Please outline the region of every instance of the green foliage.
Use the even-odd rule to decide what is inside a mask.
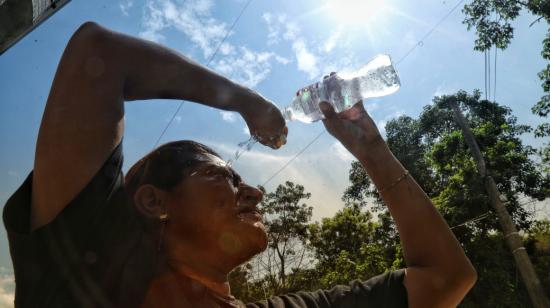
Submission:
[[[475,0],[464,6],[463,12],[466,16],[464,22],[467,26],[468,30],[475,27],[477,36],[475,43],[475,50],[483,51],[489,49],[494,45],[502,49],[506,48],[510,43],[513,36],[513,29],[510,22],[518,16],[522,6],[518,1],[512,0],[502,0],[498,1],[488,0]]]
[[[517,224],[524,228],[528,228],[530,220],[527,214],[517,201],[517,196],[521,194],[537,199],[542,200],[548,196],[545,190],[547,182],[535,163],[529,158],[537,152],[532,147],[522,145],[520,136],[531,129],[527,126],[518,124],[510,109],[493,102],[481,100],[478,90],[471,95],[463,91],[457,93],[434,98],[434,104],[426,107],[419,118],[422,127],[433,134],[440,132],[437,141],[431,141],[427,154],[440,186],[436,188],[440,194],[433,199],[443,212],[455,213],[455,215],[445,217],[451,222],[456,222],[480,215],[490,209],[489,203],[483,188],[483,183],[478,174],[473,160],[460,130],[449,123],[449,116],[434,120],[430,115],[447,112],[450,101],[459,103],[468,120],[491,175],[495,180],[500,191],[508,200],[507,207]],[[460,211],[448,209],[462,204],[467,208],[475,210],[460,215]],[[496,221],[489,219],[483,229],[487,231],[498,228]]]
[[[372,218],[372,213],[363,209],[357,203],[343,208],[330,218],[324,218],[321,223],[315,223],[310,226],[311,239],[310,244],[317,262],[316,268],[319,274],[321,284],[324,288],[329,288],[337,284],[346,284],[355,279],[365,279],[382,273],[392,267],[394,260],[401,258],[401,252],[396,247],[396,240],[391,236],[396,236],[396,232],[386,232],[382,229],[387,227],[383,221],[375,222]],[[401,265],[400,260],[395,265]]]
[[[312,214],[312,208],[301,201],[310,198],[311,194],[306,192],[303,186],[288,181],[283,185],[279,185],[274,192],[264,194],[264,198],[261,203],[260,208],[265,217],[264,221],[268,234],[268,249],[267,254],[263,254],[269,259],[267,264],[273,264],[266,270],[270,273],[277,272],[278,276],[277,279],[272,279],[273,284],[272,287],[278,291],[287,290],[290,288],[286,281],[287,273],[292,267],[299,268],[302,266],[305,253],[308,227]],[[273,263],[271,258],[274,258]]]
[[[475,0],[464,6],[463,12],[465,16],[463,23],[467,25],[468,30],[475,28],[477,37],[475,41],[474,49],[480,51],[490,50],[492,46],[502,49],[506,49],[511,42],[514,30],[510,22],[519,16],[520,10],[525,9],[534,15],[539,17],[535,22],[545,20],[547,25],[550,21],[550,0],[527,0],[526,2],[514,0]],[[537,103],[532,107],[532,112],[542,117],[546,117],[550,112],[550,64],[547,64],[545,68],[538,74],[543,89],[545,93]],[[543,42],[541,56],[546,60],[550,60],[550,28]],[[550,136],[550,132],[547,126],[538,126],[536,133],[536,137]]]
[[[543,169],[530,158],[537,152],[521,142],[520,135],[531,131],[528,126],[518,124],[510,109],[493,102],[482,100],[479,90],[471,94],[461,91],[453,94],[434,98],[433,104],[425,106],[418,119],[403,116],[389,122],[386,127],[388,145],[394,154],[427,192],[442,215],[451,226],[459,226],[452,230],[478,270],[479,281],[462,305],[466,307],[521,307],[520,303],[530,302],[520,282],[516,286],[515,264],[501,237],[500,226],[494,213],[473,159],[450,109],[451,103],[458,103],[468,121],[489,169],[501,192],[507,200],[507,208],[517,225],[524,230],[529,230],[533,220],[517,200],[519,195],[541,200],[549,196],[549,180]],[[376,196],[372,187],[361,187],[362,184],[370,184],[370,180],[359,164],[352,164],[350,175],[351,185],[344,200],[365,204]],[[379,223],[385,225],[374,228],[375,232],[382,229],[388,234],[396,231],[389,214],[381,206],[372,208],[378,211]],[[398,260],[399,242],[395,234],[376,238],[385,238],[384,251],[391,251],[388,247],[394,247],[395,254],[386,254],[385,260]],[[488,213],[484,218],[470,223],[463,223]]]
[[[535,265],[535,269],[539,276],[547,294],[550,294],[550,272],[550,219],[546,219],[535,222],[529,231],[526,238],[526,247]]]
[[[470,260],[478,273],[478,280],[475,286],[469,293],[463,301],[460,306],[465,307],[529,307],[530,300],[524,288],[515,266],[514,260],[505,243],[503,236],[499,233],[492,234],[480,234],[471,238],[468,243],[463,243],[463,246]]]
[[[449,108],[452,103],[458,103],[468,121],[492,176],[506,201],[506,207],[524,236],[525,246],[545,289],[550,292],[550,220],[534,221],[519,200],[524,198],[543,200],[550,195],[550,149],[538,152],[522,143],[520,136],[531,131],[529,127],[519,124],[509,108],[482,99],[479,90],[472,93],[461,91],[454,94],[435,97],[432,104],[425,107],[417,119],[406,116],[390,121],[386,127],[388,147],[426,191],[455,234],[479,274],[478,282],[462,303],[460,307],[529,307],[530,300],[515,266],[513,257],[505,243],[500,227],[471,154]],[[261,207],[265,214],[266,226],[270,233],[268,250],[250,263],[235,270],[230,277],[232,291],[235,296],[246,302],[256,301],[276,294],[330,288],[337,284],[346,284],[355,279],[364,280],[389,270],[405,267],[399,236],[394,222],[360,163],[354,161],[349,172],[350,186],[346,189],[342,198],[346,205],[334,215],[310,224],[312,209],[304,203],[310,196],[301,185],[288,182],[278,186],[274,192],[267,193]],[[536,153],[540,155],[541,163],[535,163],[532,159]]]
[[[349,173],[349,178],[351,185],[347,187],[343,195],[342,199],[347,205],[356,204],[363,207],[367,205],[368,198],[375,198],[378,196],[375,189],[371,185],[371,181],[366,172],[358,161],[353,161]]]
[[[309,199],[312,194],[305,192],[304,186],[287,181],[284,185],[279,185],[274,192],[265,194],[260,206],[260,208],[267,219],[265,223],[271,237],[270,242],[270,247],[275,248],[280,244],[284,244],[287,241],[293,238],[303,240],[306,235],[307,228],[307,224],[310,220],[312,215],[312,207],[308,207],[305,203],[301,203],[302,199]]]

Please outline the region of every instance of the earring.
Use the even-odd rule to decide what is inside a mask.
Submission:
[[[157,250],[160,252],[162,245],[163,237],[166,224],[168,220],[168,214],[165,212],[159,216],[159,220],[161,224],[160,235],[159,239],[158,244]]]

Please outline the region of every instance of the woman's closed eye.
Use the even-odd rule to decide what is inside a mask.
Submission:
[[[242,183],[242,179],[234,170],[227,167],[218,166],[214,166],[203,171],[201,174],[217,179],[226,179],[230,181],[234,187],[238,187]]]

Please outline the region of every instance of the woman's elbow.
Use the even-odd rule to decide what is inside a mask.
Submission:
[[[477,273],[474,267],[468,261],[468,264],[464,266],[459,268],[454,274],[447,278],[447,282],[442,293],[447,295],[447,300],[444,301],[450,304],[450,306],[454,306],[458,305],[473,287],[477,280]]]
[[[80,53],[84,52],[98,49],[106,44],[109,31],[98,24],[91,21],[87,21],[80,25],[78,29],[74,32],[69,41],[65,52],[75,52]]]
[[[468,265],[464,268],[460,278],[459,283],[464,286],[467,290],[468,291],[474,286],[478,278],[477,272],[473,266],[469,261]]]

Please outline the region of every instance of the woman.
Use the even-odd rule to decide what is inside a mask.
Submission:
[[[211,149],[193,141],[176,141],[159,147],[135,164],[124,179],[122,172],[122,139],[124,128],[124,101],[158,98],[185,99],[221,109],[238,112],[243,116],[251,132],[263,144],[276,149],[283,145],[287,132],[281,113],[272,103],[253,91],[234,83],[165,47],[108,30],[90,22],[79,27],[69,42],[59,64],[40,127],[33,172],[7,203],[4,214],[16,279],[15,307],[232,307],[244,305],[231,296],[227,276],[230,271],[267,247],[267,237],[257,205],[262,200],[262,192],[248,185]],[[381,275],[364,282],[358,281],[326,291],[302,292],[272,298],[248,307],[448,307],[457,305],[476,280],[475,271],[448,227],[422,190],[390,152],[361,103],[338,115],[328,103],[321,103],[325,126],[363,165],[387,204],[400,232],[407,268]]]

